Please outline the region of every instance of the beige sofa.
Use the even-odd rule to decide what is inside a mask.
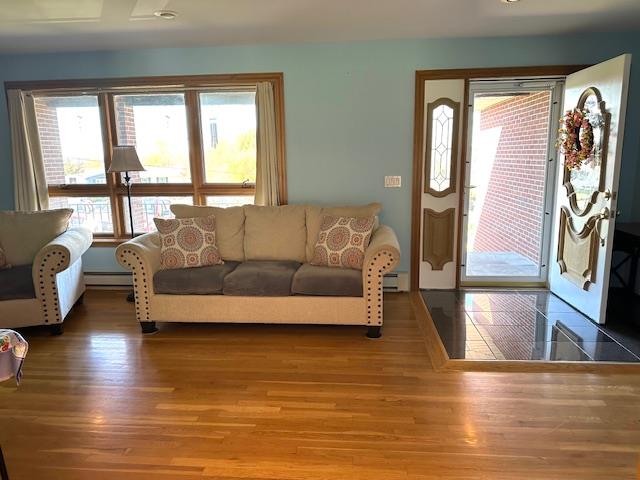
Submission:
[[[368,337],[378,337],[383,323],[383,275],[395,268],[399,261],[400,251],[396,235],[390,227],[377,224],[366,252],[362,270],[309,266],[323,215],[365,216],[378,215],[380,204],[372,204],[359,207],[326,207],[299,205],[272,207],[252,206],[222,208],[173,205],[171,210],[179,218],[212,215],[216,217],[218,249],[226,265],[194,269],[160,270],[160,244],[158,233],[146,234],[120,245],[116,252],[117,261],[133,273],[136,315],[144,333],[156,332],[155,322],[205,322],[362,325],[368,327]]]
[[[92,242],[92,232],[84,228],[72,228],[67,230],[68,215],[62,210],[25,213],[19,212],[0,212],[0,242],[12,267],[0,269],[0,328],[15,328],[39,325],[50,325],[54,334],[62,334],[64,319],[76,303],[81,302],[85,289],[82,265],[82,254],[88,250]]]

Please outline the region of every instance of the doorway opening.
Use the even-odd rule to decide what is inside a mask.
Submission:
[[[461,286],[520,286],[545,285],[547,280],[554,178],[556,169],[554,153],[562,85],[562,79],[531,79],[518,81],[492,80],[471,81],[469,85],[469,109],[467,131],[467,143],[461,248]]]
[[[629,334],[640,296],[633,295],[634,301],[608,301],[617,216],[618,190],[631,58],[627,54],[590,66],[525,67],[521,68],[417,71],[412,224],[412,289],[420,291],[449,359],[464,358],[507,360],[627,361],[640,363],[640,347],[636,330]],[[433,179],[434,163],[449,181],[444,189]],[[445,122],[434,113],[439,105],[451,106]],[[620,224],[621,232],[635,232],[634,225]],[[555,148],[558,132],[563,140],[562,148]],[[448,136],[439,135],[440,130],[451,132]],[[579,153],[581,164],[573,161]]]

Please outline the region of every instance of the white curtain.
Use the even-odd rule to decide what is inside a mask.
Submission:
[[[257,123],[257,159],[255,204],[259,205],[274,206],[279,204],[279,180],[275,105],[273,87],[270,82],[261,82],[257,83],[256,101]]]
[[[19,90],[9,90],[7,93],[10,122],[11,142],[14,173],[14,188],[15,210],[28,211],[46,210],[49,206],[49,199],[46,182],[44,165],[36,119],[35,107],[33,97],[29,94]]]

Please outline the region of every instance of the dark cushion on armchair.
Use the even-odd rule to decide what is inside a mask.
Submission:
[[[0,301],[22,299],[31,299],[36,297],[32,274],[32,265],[22,265],[11,268],[0,269]]]
[[[362,280],[362,271],[348,268],[341,268],[303,264],[296,273],[293,280],[292,288],[292,292],[297,295],[338,296],[359,297],[363,295]]]
[[[224,295],[249,296],[291,296],[291,285],[293,277],[300,265],[300,263],[293,261],[248,261],[241,264],[231,273],[225,277],[223,291]]]
[[[237,267],[238,262],[230,261],[225,261],[224,264],[201,267],[161,270],[155,273],[153,280],[155,294],[190,295],[218,295],[222,294],[223,284],[224,278]]]

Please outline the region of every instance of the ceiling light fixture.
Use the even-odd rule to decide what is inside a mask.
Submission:
[[[516,3],[521,0],[501,0],[503,4],[504,3],[509,4],[514,3]]]
[[[170,10],[158,10],[153,12],[153,15],[159,18],[161,18],[167,20],[171,20],[175,19],[178,15],[178,12]]]

